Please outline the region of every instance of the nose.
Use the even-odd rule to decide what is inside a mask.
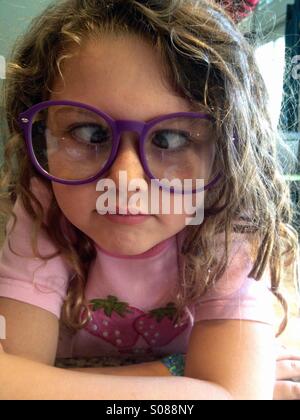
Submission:
[[[113,164],[107,173],[107,177],[114,181],[117,186],[119,183],[119,172],[124,170],[127,174],[128,183],[134,179],[144,179],[147,183],[147,177],[145,173],[139,157],[139,134],[131,132],[124,132],[120,140],[120,144],[117,156]]]

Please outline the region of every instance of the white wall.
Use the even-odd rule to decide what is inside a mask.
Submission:
[[[32,19],[35,16],[46,6],[51,2],[48,0],[0,0],[0,55],[6,57],[8,56],[11,48],[17,37],[21,35],[24,30],[25,30]]]

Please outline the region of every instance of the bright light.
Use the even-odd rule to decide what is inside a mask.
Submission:
[[[285,37],[281,37],[276,40],[263,45],[257,48],[256,53],[256,59],[266,85],[269,96],[269,107],[273,124],[277,127],[279,121],[283,96],[283,87],[285,67]]]
[[[5,79],[6,75],[6,62],[5,57],[0,55],[0,79]]]

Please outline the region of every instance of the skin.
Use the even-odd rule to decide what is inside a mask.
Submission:
[[[147,121],[165,114],[191,111],[191,104],[173,92],[162,74],[162,64],[160,56],[146,41],[142,41],[134,36],[118,37],[106,36],[101,39],[101,48],[96,41],[90,40],[85,43],[80,50],[76,51],[74,57],[63,62],[62,71],[65,82],[60,78],[56,79],[50,100],[73,100],[91,105],[107,113],[115,119],[123,119]],[[181,231],[185,226],[186,214],[178,215],[153,215],[142,224],[132,226],[116,224],[96,212],[96,201],[101,193],[96,191],[96,182],[81,186],[67,186],[53,182],[53,190],[58,203],[65,216],[77,227],[107,251],[122,255],[136,255],[144,252]],[[125,132],[122,138],[118,156],[116,160],[105,177],[114,181],[118,187],[119,171],[127,171],[128,181],[139,178],[149,183],[139,159],[137,149],[137,134]],[[142,67],[148,71],[141,71]],[[134,193],[129,193],[129,198]]]
[[[274,390],[274,400],[300,400],[300,354],[299,350],[288,349],[279,345],[278,349],[277,364],[276,374],[277,380]]]

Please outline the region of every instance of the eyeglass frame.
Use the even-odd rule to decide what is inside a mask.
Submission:
[[[107,114],[99,109],[87,104],[66,100],[51,101],[51,100],[38,103],[34,105],[25,111],[19,114],[18,119],[18,124],[24,135],[27,149],[31,162],[37,171],[47,179],[47,180],[66,185],[84,185],[95,181],[102,178],[105,173],[112,167],[117,157],[121,141],[121,136],[124,131],[136,132],[139,136],[139,159],[145,173],[150,180],[158,181],[159,186],[164,189],[164,187],[156,177],[154,177],[148,166],[144,147],[148,132],[152,127],[161,122],[171,119],[184,117],[191,118],[197,118],[214,121],[214,118],[209,114],[194,112],[182,112],[167,114],[161,116],[153,119],[148,122],[132,120],[115,120]],[[33,120],[35,115],[39,112],[51,106],[59,106],[61,105],[72,106],[84,109],[94,113],[106,121],[108,125],[112,130],[113,137],[112,140],[112,148],[109,159],[103,168],[95,175],[84,180],[67,180],[61,179],[50,174],[41,166],[37,159],[33,148],[32,133]],[[221,177],[221,173],[218,173],[215,178],[202,188],[193,190],[189,193],[194,194],[209,189],[217,183]],[[171,192],[177,192],[172,187]]]

